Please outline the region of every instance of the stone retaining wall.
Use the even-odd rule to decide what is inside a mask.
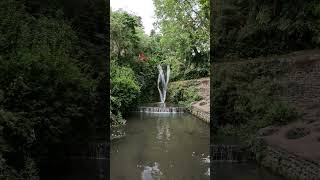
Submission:
[[[285,99],[288,103],[293,105],[296,109],[302,113],[304,120],[311,121],[319,120],[320,112],[320,52],[304,57],[298,57],[288,62],[288,66],[289,70],[286,81],[288,82],[287,91],[285,94]]]
[[[320,178],[320,164],[310,161],[304,159],[298,156],[292,154],[282,149],[270,146],[265,146],[264,150],[261,152],[262,157],[258,161],[261,165],[268,168],[279,175],[291,180],[319,180]]]
[[[207,123],[210,123],[210,113],[202,111],[201,110],[194,107],[190,107],[192,108],[189,108],[189,110],[191,113],[192,114],[202,120]]]

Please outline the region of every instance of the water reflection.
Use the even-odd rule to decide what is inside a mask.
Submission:
[[[210,176],[210,166],[205,173],[206,176]]]
[[[160,180],[160,176],[163,174],[160,170],[159,167],[159,163],[155,162],[154,164],[155,165],[151,167],[149,166],[144,166],[144,169],[141,174],[141,179],[144,180]]]
[[[211,164],[210,163],[210,156],[206,156],[208,157],[202,158],[202,162],[205,163]]]
[[[111,157],[110,161],[111,169],[111,174],[110,179],[115,180],[207,180],[210,178],[206,174],[209,164],[203,160],[209,153],[209,126],[203,122],[186,113],[184,114],[154,113],[150,114],[141,113],[132,115],[128,120],[125,129],[127,137],[117,141],[113,141],[111,145]]]
[[[171,137],[170,129],[170,125],[168,121],[164,120],[163,120],[160,118],[158,118],[157,121],[157,139],[160,140],[170,141],[170,135]]]

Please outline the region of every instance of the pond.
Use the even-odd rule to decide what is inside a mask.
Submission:
[[[128,123],[124,129],[122,129],[125,133],[125,137],[112,141],[111,146],[111,158],[110,163],[111,167],[110,171],[112,180],[184,180],[206,180],[210,179],[209,174],[210,169],[209,156],[209,150],[210,134],[209,125],[187,113],[177,114],[155,113],[134,113],[128,119]],[[249,162],[250,163],[213,163],[213,170],[212,179],[217,180],[281,180],[283,179],[272,174],[267,170]],[[237,138],[217,138],[218,142],[230,144],[237,142]]]
[[[210,132],[208,125],[187,113],[134,113],[127,121],[128,123],[125,128],[125,137],[115,140],[111,143],[110,166],[111,180],[154,180],[158,179],[165,180],[209,180],[210,178],[208,173],[210,165],[209,162],[209,154]]]
[[[273,175],[265,169],[260,167],[253,163],[219,163],[213,162],[212,174],[209,173],[210,169],[209,152],[210,134],[209,125],[187,113],[133,113],[127,120],[127,125],[122,128],[117,130],[123,137],[112,140],[110,150],[110,172],[107,159],[69,159],[64,161],[52,162],[46,165],[48,171],[42,171],[42,179],[55,180],[67,180],[71,179],[84,180],[105,180],[109,179],[114,180],[209,180],[210,178],[214,180],[282,180],[282,178]],[[232,138],[220,138],[219,143],[233,143],[237,141]],[[106,175],[110,173],[110,178]]]

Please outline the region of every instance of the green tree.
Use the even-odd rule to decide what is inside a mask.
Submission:
[[[243,57],[245,58],[263,56],[271,54],[278,54],[298,50],[314,48],[319,46],[319,18],[320,20],[319,9],[320,3],[315,0],[306,1],[298,0],[288,2],[282,1],[244,0],[219,0],[214,2],[213,7],[214,9],[212,17],[213,21],[212,26],[213,31],[212,44],[214,56],[221,59],[228,56]]]
[[[137,35],[137,30],[135,29],[139,26],[138,25],[137,17],[130,14],[124,11],[120,10],[118,11],[112,11],[110,20],[111,26],[110,34],[111,54],[111,59],[117,59],[120,65],[126,64],[130,63],[129,59],[132,61],[133,57],[137,57],[138,51],[138,43],[139,39]]]
[[[79,52],[84,52],[79,35],[70,22],[66,20],[63,11],[54,6],[48,6],[48,11],[40,11],[30,8],[29,4],[22,1],[10,0],[0,1],[0,46],[2,50],[0,54],[0,175],[9,179],[38,179],[38,170],[40,157],[47,157],[61,153],[57,147],[80,142],[85,143],[94,138],[98,118],[92,118],[95,113],[98,98],[97,85],[99,80],[93,77],[94,67],[88,66],[89,71],[82,70],[86,63],[81,59],[85,56]],[[91,57],[91,61],[97,60]]]
[[[110,32],[111,58],[110,62],[111,64],[111,109],[114,124],[126,114],[130,108],[140,103],[153,102],[154,92],[156,88],[156,69],[155,64],[157,64],[158,59],[154,58],[154,52],[156,48],[154,39],[145,34],[143,28],[140,17],[134,15],[122,10],[111,11],[111,28]],[[145,54],[149,61],[147,62],[143,62],[138,58],[140,53]]]
[[[207,75],[209,71],[209,1],[203,0],[184,0],[180,1],[168,0],[154,0],[155,7],[156,9],[157,25],[160,30],[162,36],[160,41],[167,63],[172,63],[175,71],[188,73],[189,70],[189,76],[192,76],[192,70],[196,70],[202,76]],[[204,70],[204,74],[200,72]]]

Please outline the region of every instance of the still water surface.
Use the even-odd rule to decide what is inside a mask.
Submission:
[[[110,179],[115,180],[203,180],[209,180],[210,178],[208,173],[209,169],[209,152],[210,134],[209,125],[201,121],[186,113],[182,114],[150,113],[151,114],[141,113],[137,113],[129,117],[124,131],[127,135],[123,138],[115,140],[111,143],[111,158],[110,162],[111,168],[111,175]]]
[[[258,166],[253,163],[213,163],[213,172],[210,176],[209,170],[210,165],[209,154],[210,134],[209,125],[187,113],[181,114],[154,114],[136,113],[129,118],[126,126],[123,130],[126,137],[112,141],[111,146],[111,158],[110,162],[111,168],[111,180],[206,180],[210,179],[217,180],[281,180],[283,179],[272,174],[267,170]],[[234,143],[234,139],[231,140],[223,138],[219,143]]]
[[[128,119],[127,124],[124,128],[119,129],[120,133],[125,134],[122,138],[116,139],[111,142],[110,155],[110,178],[108,175],[109,164],[107,159],[68,159],[64,161],[59,160],[46,164],[46,171],[41,171],[42,179],[51,180],[109,180],[205,180],[209,180],[209,165],[209,144],[210,134],[209,125],[187,113],[181,114],[156,114],[134,113]],[[210,176],[214,180],[282,180],[265,169],[251,163],[236,164],[224,163],[213,163],[213,172]],[[227,143],[230,141],[223,140]]]

